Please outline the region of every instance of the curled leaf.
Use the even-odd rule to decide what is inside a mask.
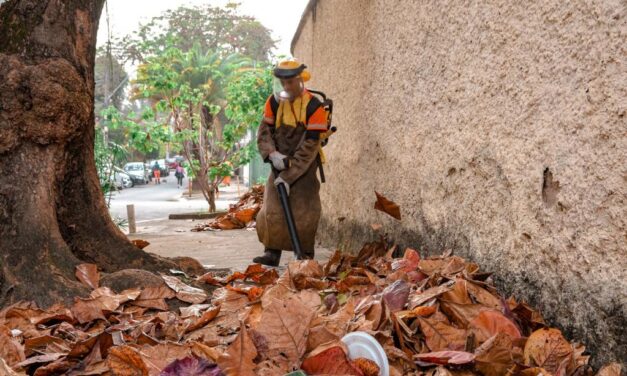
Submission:
[[[375,196],[376,194],[377,200],[374,206],[375,209],[383,212],[388,214],[397,220],[401,220],[400,208],[397,204],[392,201],[388,200],[387,198],[375,191]]]

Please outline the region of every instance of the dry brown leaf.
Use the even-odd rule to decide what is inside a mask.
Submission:
[[[447,276],[452,276],[465,270],[466,266],[466,262],[463,258],[456,256],[450,256],[445,259],[446,263],[442,269],[441,274]]]
[[[620,376],[621,374],[622,366],[618,363],[614,362],[607,365],[601,368],[596,375],[597,376]]]
[[[212,272],[207,272],[201,276],[196,279],[197,282],[202,282],[213,285],[218,286],[220,286],[222,283],[220,279],[216,278]]]
[[[175,291],[168,287],[165,283],[154,286],[150,286],[143,289],[137,300],[142,300],[163,299],[170,299],[175,297],[176,295]]]
[[[147,247],[150,243],[144,240],[140,239],[133,239],[135,240],[131,240],[131,241],[134,245],[140,249],[143,249]]]
[[[452,289],[452,284],[445,284],[428,289],[422,292],[417,293],[410,295],[408,303],[408,308],[412,309],[418,306],[420,306],[432,299]]]
[[[441,298],[444,300],[459,304],[471,304],[473,303],[468,294],[467,285],[466,280],[460,277],[456,277],[452,290],[446,292],[441,295]]]
[[[425,353],[414,355],[414,359],[416,360],[419,365],[437,364],[444,365],[462,365],[470,363],[474,360],[474,354],[462,351],[439,351],[437,352]]]
[[[12,369],[1,356],[0,359],[0,375],[3,376],[24,376],[27,374],[23,373],[19,373],[19,374]]]
[[[419,261],[418,268],[424,273],[430,276],[440,272],[440,275],[442,270],[446,264],[445,260],[441,259],[423,259]]]
[[[463,350],[465,347],[467,334],[465,330],[455,328],[444,321],[434,318],[426,318],[418,317],[420,328],[425,337],[426,344],[432,352],[444,350]]]
[[[12,338],[10,330],[4,326],[0,326],[0,358],[4,359],[10,367],[25,360],[25,356],[23,347],[16,339]]]
[[[200,328],[204,326],[213,320],[219,314],[221,306],[214,306],[206,311],[185,330],[185,332],[190,332]]]
[[[374,205],[374,208],[387,214],[398,220],[401,220],[400,208],[397,204],[375,191],[375,196],[376,194],[377,199]]]
[[[52,362],[48,364],[37,368],[33,375],[36,376],[45,376],[58,375],[65,374],[72,366],[77,363],[74,361],[70,361],[64,358],[62,358]]]
[[[216,362],[222,354],[214,348],[198,342],[191,342],[191,350],[194,355],[201,358],[208,359],[214,362]]]
[[[479,303],[486,306],[497,310],[502,312],[503,305],[500,299],[485,289],[472,282],[468,281],[466,285],[468,293]]]
[[[513,339],[521,337],[520,332],[515,324],[501,313],[493,310],[488,310],[481,312],[473,319],[469,323],[469,328],[475,335],[476,340],[480,343],[482,343],[493,336],[500,333],[508,335]]]
[[[302,370],[311,375],[334,375],[357,376],[363,376],[361,370],[350,362],[343,348],[339,346],[334,346],[316,354],[304,360],[301,366]]]
[[[186,318],[194,316],[195,317],[200,317],[202,312],[206,310],[211,307],[211,304],[196,304],[186,307],[181,307],[179,308],[180,312],[180,317],[182,318]]]
[[[490,338],[475,350],[475,356],[476,368],[484,374],[484,376],[501,376],[506,374],[508,370],[513,366],[514,362],[512,355],[512,346],[513,348],[511,337],[505,334],[497,334]]]
[[[99,273],[96,264],[84,263],[85,264],[80,264],[76,266],[76,270],[75,274],[78,280],[90,288],[95,289],[99,287],[100,274]]]
[[[164,299],[174,298],[177,294],[164,283],[156,286],[151,286],[147,287],[141,291],[140,295],[134,300],[132,304],[141,307],[163,310],[169,309]]]
[[[119,301],[114,298],[105,296],[97,298],[76,298],[71,310],[75,318],[82,324],[100,319],[105,321],[106,319],[102,310],[113,310],[117,308],[117,304]],[[114,307],[113,309],[108,309]]]
[[[274,269],[267,269],[262,275],[258,277],[255,281],[262,285],[269,285],[275,283],[279,277],[278,272]]]
[[[129,346],[116,346],[118,347],[113,347],[109,350],[109,354],[107,358],[107,364],[115,376],[147,376],[149,373],[146,365],[137,351]]]
[[[158,310],[167,311],[169,307],[168,306],[165,300],[166,299],[146,299],[142,300],[136,300],[133,304],[139,307]]]
[[[190,303],[195,304],[202,303],[206,301],[208,296],[204,290],[190,286],[184,283],[175,277],[163,275],[161,276],[168,286],[169,287],[176,292],[176,296],[179,300]]]
[[[262,325],[257,329],[260,334],[265,337],[268,344],[268,354],[270,358],[282,355],[287,357],[291,365],[297,366],[300,359],[304,353],[306,348],[309,325],[315,312],[298,299],[285,299],[283,300],[275,299],[263,310],[261,321]]]
[[[451,320],[454,323],[460,327],[467,328],[471,321],[475,318],[482,312],[491,309],[479,304],[459,304],[447,301],[440,300],[440,308]]]
[[[43,348],[51,344],[69,344],[64,339],[57,337],[49,335],[45,335],[37,337],[29,338],[25,339],[24,344],[25,349],[28,350]]]
[[[392,269],[396,271],[396,270],[400,270],[406,273],[410,272],[415,271],[420,261],[420,257],[419,253],[415,250],[410,248],[407,248],[402,259],[397,259],[392,262]]]
[[[228,276],[224,282],[226,284],[230,283],[237,280],[244,280],[248,277],[247,276],[245,273],[237,271],[238,272],[235,272],[229,276]]]
[[[253,360],[257,357],[257,350],[243,321],[240,326],[240,330],[239,334],[233,343],[228,348],[225,354],[219,358],[217,362],[224,373],[228,376],[252,376],[256,375],[253,371],[255,367]]]
[[[525,325],[534,330],[547,326],[542,316],[539,312],[528,305],[527,303],[522,302],[516,304],[511,310],[522,322]]]
[[[422,317],[428,317],[437,311],[435,306],[419,306],[417,307],[416,307],[412,310],[408,311],[404,311],[397,313],[398,317],[403,319],[407,318]]]
[[[221,306],[221,312],[227,314],[234,313],[246,307],[249,302],[247,296],[225,288],[221,288],[213,291],[213,297],[212,302]]]
[[[554,373],[559,369],[562,362],[570,357],[573,352],[571,344],[565,339],[560,330],[553,328],[545,328],[534,331],[527,340],[524,350],[524,361],[526,365],[540,367],[545,369],[549,372]]]
[[[146,366],[150,376],[158,376],[164,368],[175,360],[184,358],[191,355],[191,349],[187,346],[171,343],[161,343],[154,346],[144,345],[139,351],[140,356]]]

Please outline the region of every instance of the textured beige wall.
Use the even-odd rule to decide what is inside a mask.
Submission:
[[[393,238],[431,252],[453,247],[456,253],[479,262],[485,269],[497,272],[497,283],[504,292],[528,299],[572,337],[584,341],[595,353],[596,363],[614,358],[626,362],[627,270],[626,196],[627,176],[627,4],[624,0],[588,1],[499,1],[319,0],[313,10],[305,15],[302,31],[294,37],[294,55],[309,65],[313,73],[312,86],[326,92],[336,101],[335,122],[340,129],[328,147],[327,184],[322,186],[323,216],[318,238],[327,245],[346,243],[353,248],[373,235],[368,229],[371,223],[382,223]],[[373,210],[375,188],[401,205],[403,220],[399,222]]]

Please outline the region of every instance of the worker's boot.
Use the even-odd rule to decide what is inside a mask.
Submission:
[[[315,253],[315,251],[313,250],[309,251],[304,251],[303,255],[304,259],[314,259]]]
[[[282,251],[273,249],[265,249],[263,256],[254,257],[253,262],[255,263],[262,264],[268,266],[275,266],[273,267],[279,266]]]

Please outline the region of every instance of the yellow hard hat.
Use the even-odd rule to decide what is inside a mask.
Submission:
[[[306,70],[307,66],[293,59],[280,61],[276,66],[273,71],[274,76],[278,78],[291,78],[300,75],[303,81],[308,81],[311,77],[310,72]]]

